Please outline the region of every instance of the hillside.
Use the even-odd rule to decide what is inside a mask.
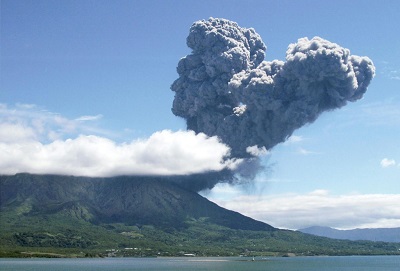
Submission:
[[[299,229],[298,231],[309,234],[331,238],[337,239],[352,240],[367,240],[371,241],[394,242],[400,242],[400,228],[388,228],[366,229],[339,230],[333,228],[327,227],[314,226],[309,228]]]
[[[276,230],[271,226],[234,212],[222,208],[194,192],[186,190],[175,184],[157,177],[131,177],[97,178],[74,177],[70,176],[18,174],[14,176],[0,176],[1,186],[0,208],[8,209],[19,206],[24,208],[23,215],[46,215],[59,213],[72,212],[79,218],[96,224],[101,223],[125,223],[135,225],[142,225],[149,224],[160,227],[171,227],[178,228],[184,226],[185,219],[207,217],[209,222],[234,229],[251,230]]]
[[[304,255],[398,254],[400,245],[387,243],[355,242],[327,239],[297,232],[276,229],[269,225],[220,207],[194,192],[161,178],[145,177],[88,178],[66,176],[18,174],[13,176],[0,176],[0,216],[0,256],[24,256],[53,255],[82,256],[115,254],[119,256],[177,256],[189,253],[205,256],[226,255],[283,255],[289,253]]]

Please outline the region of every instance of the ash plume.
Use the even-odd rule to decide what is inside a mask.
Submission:
[[[266,46],[254,29],[240,27],[237,23],[224,19],[212,18],[195,22],[190,29],[187,44],[193,51],[179,61],[177,69],[179,77],[170,87],[175,93],[172,110],[175,115],[186,119],[188,129],[196,132],[218,137],[231,148],[232,157],[247,159],[248,165],[257,164],[258,158],[254,156],[255,150],[269,150],[279,143],[284,142],[297,129],[308,123],[314,122],[322,112],[339,108],[362,97],[375,73],[375,68],[370,58],[351,55],[349,50],[319,37],[298,39],[297,43],[290,44],[286,53],[286,61],[275,60],[271,61],[264,61]],[[253,167],[256,172],[261,167]]]
[[[297,129],[308,123],[314,122],[322,112],[339,108],[362,97],[375,73],[375,68],[370,58],[351,55],[349,50],[319,37],[298,39],[297,43],[290,44],[286,53],[286,61],[264,61],[266,46],[259,35],[251,28],[243,28],[228,20],[212,18],[195,22],[190,29],[186,44],[193,50],[190,54],[180,60],[177,69],[179,77],[170,87],[175,93],[172,110],[175,115],[187,120],[187,128],[198,133],[202,132],[210,136],[216,135],[231,148],[231,156],[252,159],[253,155],[249,148],[270,149],[279,143],[284,142]]]

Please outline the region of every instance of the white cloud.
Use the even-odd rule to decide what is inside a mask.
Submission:
[[[229,192],[235,196],[228,199],[211,192],[208,198],[225,208],[236,211],[279,228],[297,229],[315,225],[335,227],[341,229],[363,228],[374,227],[400,227],[400,194],[366,194],[330,195],[328,191],[324,190],[318,190],[305,194],[300,194],[296,193],[277,195],[244,195],[237,192]]]
[[[253,145],[255,146],[250,146],[246,148],[246,152],[254,156],[264,156],[268,154],[269,153],[267,149],[264,146],[259,148],[257,145]]]
[[[0,142],[17,142],[24,141],[35,138],[35,131],[30,127],[24,127],[23,125],[11,123],[0,123]]]
[[[217,137],[209,137],[204,134],[195,134],[194,132],[182,131],[173,132],[168,130],[159,131],[144,139],[135,140],[129,143],[118,143],[103,136],[95,135],[76,135],[76,133],[96,130],[80,124],[75,120],[70,120],[59,115],[39,110],[35,106],[9,108],[4,105],[0,105],[0,174],[12,174],[23,172],[42,174],[60,174],[88,176],[143,175],[175,175],[197,173],[208,171],[217,171],[227,168],[235,168],[241,161],[227,158],[230,152],[229,147],[221,143]]]
[[[385,159],[382,159],[380,163],[381,167],[385,168],[389,167],[394,166],[396,165],[396,161],[393,159],[383,158]]]
[[[300,148],[302,147],[298,148],[297,153],[302,155],[306,155],[317,154],[317,152],[315,152],[308,150],[304,148]]]
[[[301,142],[305,139],[301,136],[291,135],[293,136],[291,136],[282,144],[287,145],[296,143]]]
[[[389,79],[396,80],[400,80],[400,68],[390,64],[389,62],[385,61],[381,63],[383,64],[383,65],[381,73],[385,76],[389,78]]]
[[[200,191],[201,195],[208,198],[212,198],[218,195],[218,200],[223,201],[228,201],[233,198],[240,197],[243,192],[238,186],[234,186],[230,184],[226,183],[220,183],[213,188],[214,189]]]
[[[306,149],[306,148],[299,146],[301,142],[303,142],[309,139],[307,139],[302,136],[293,135],[289,137],[282,145],[292,148],[293,148],[293,150],[296,154],[305,155],[303,156],[309,155],[320,154],[320,153]]]
[[[75,120],[79,121],[93,121],[101,119],[104,116],[100,114],[92,116],[91,115],[87,115],[79,117]]]
[[[92,135],[79,137],[74,139],[57,140],[48,144],[43,144],[37,141],[30,141],[14,144],[0,143],[0,174],[14,174],[20,172],[26,172],[42,174],[47,173],[86,176],[144,175],[173,175],[197,173],[208,171],[217,171],[226,168],[234,168],[239,161],[223,159],[229,154],[230,149],[225,145],[220,143],[216,137],[210,138],[203,134],[197,135],[193,132],[180,131],[176,132],[166,130],[152,134],[148,139],[137,140],[130,143],[119,144],[107,138]]]
[[[301,136],[291,135],[293,136],[290,136],[286,142],[293,143],[295,143],[300,142],[304,140],[305,139]]]
[[[93,121],[101,118],[101,115],[93,116],[85,116],[72,120],[62,116],[59,114],[47,111],[35,105],[29,104],[18,104],[15,106],[8,106],[4,104],[0,104],[0,124],[3,127],[8,126],[8,129],[1,129],[0,136],[0,142],[15,142],[19,140],[24,140],[28,138],[38,140],[41,142],[47,142],[62,138],[75,137],[80,134],[92,134],[109,136],[113,133],[98,128]],[[90,124],[88,124],[84,121],[78,120],[81,118],[87,120],[92,120]],[[20,134],[15,138],[15,134],[19,131]]]

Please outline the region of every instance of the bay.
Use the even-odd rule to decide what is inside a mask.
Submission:
[[[161,271],[189,270],[194,271],[210,270],[217,271],[259,271],[263,270],[274,271],[351,271],[398,271],[400,267],[400,256],[342,256],[334,257],[303,257],[281,258],[255,258],[255,262],[251,258],[239,257],[191,258],[131,258],[77,259],[45,259],[41,258],[31,259],[0,259],[0,271],[69,271],[73,270],[86,271],[99,271],[103,270],[116,271],[138,270]]]

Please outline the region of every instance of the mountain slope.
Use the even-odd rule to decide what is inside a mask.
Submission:
[[[313,235],[331,238],[337,239],[352,240],[367,240],[371,241],[394,242],[400,242],[400,228],[391,228],[369,229],[361,229],[343,230],[339,230],[328,227],[313,226],[308,228],[300,229],[298,231],[309,234],[313,234]]]
[[[176,184],[154,177],[130,177],[94,178],[48,175],[18,174],[14,176],[0,176],[1,189],[0,208],[8,208],[20,206],[25,206],[27,215],[38,214],[56,213],[70,209],[84,208],[85,218],[94,223],[108,223],[149,224],[162,227],[182,227],[187,218],[197,219],[203,217],[208,218],[210,222],[233,229],[252,230],[275,230],[272,226],[218,206],[196,193],[182,188]]]

